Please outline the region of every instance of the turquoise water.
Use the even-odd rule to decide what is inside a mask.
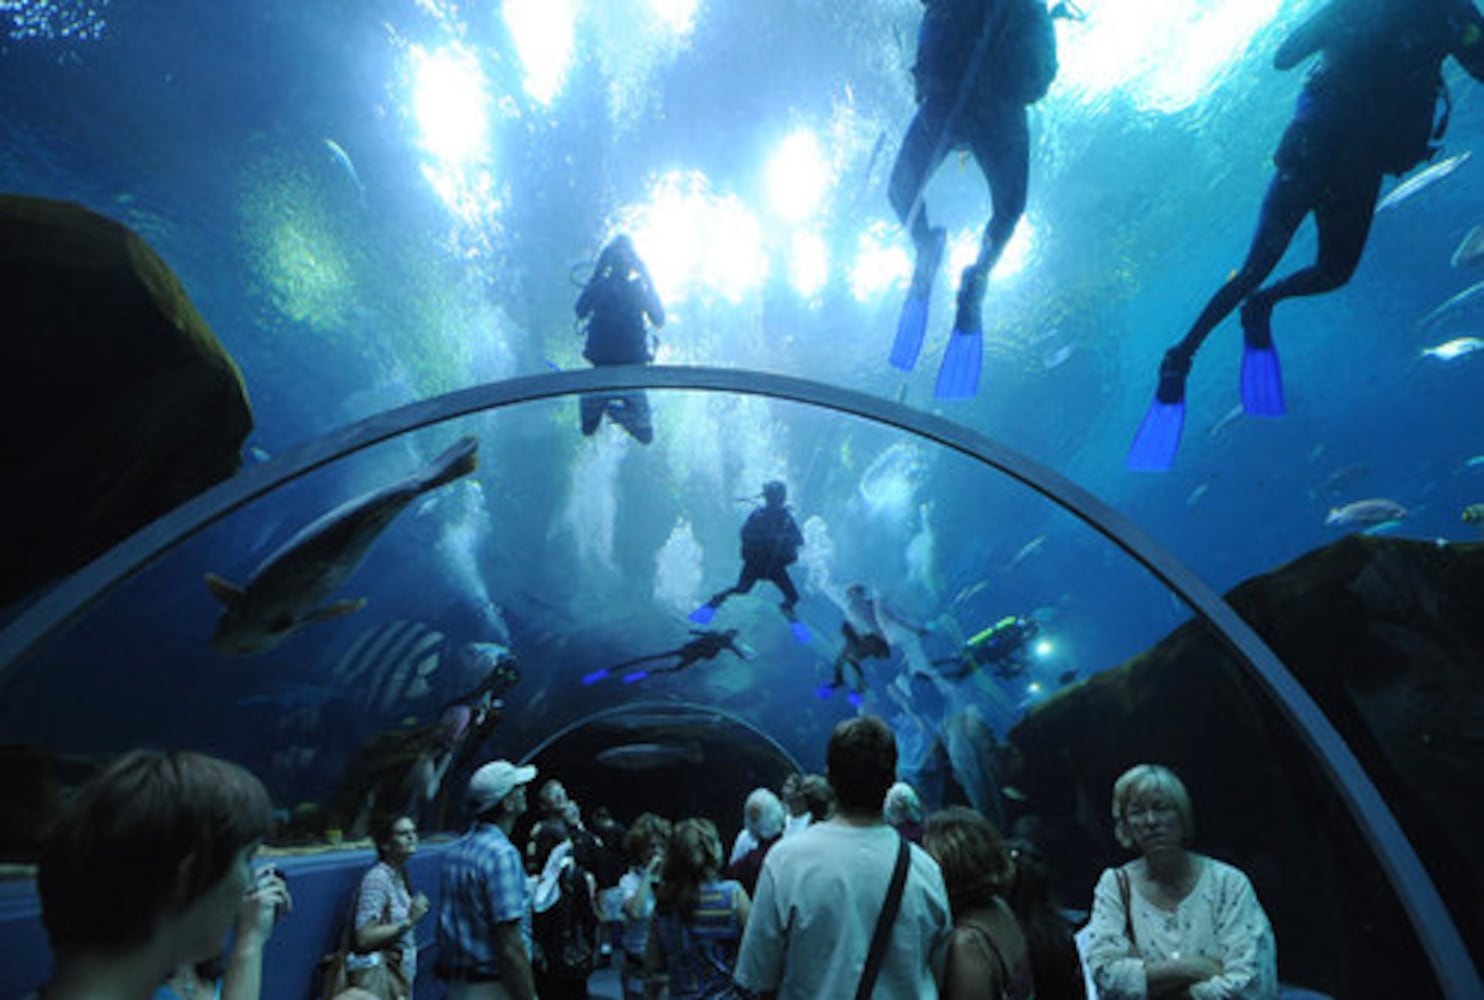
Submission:
[[[1277,310],[1290,413],[1283,421],[1222,420],[1237,402],[1236,320],[1220,326],[1195,364],[1184,447],[1172,472],[1145,476],[1122,468],[1161,354],[1242,257],[1302,75],[1271,70],[1271,51],[1310,2],[1087,0],[1085,22],[1058,22],[1062,74],[1032,114],[1031,192],[1025,221],[987,292],[984,388],[974,402],[936,405],[931,385],[952,313],[951,288],[940,276],[923,361],[905,378],[885,363],[910,261],[885,197],[886,178],[913,107],[908,69],[921,5],[914,0],[549,0],[203,4],[158,0],[42,4],[5,0],[0,3],[0,190],[74,201],[133,227],[168,261],[241,369],[254,405],[251,466],[378,411],[466,386],[584,364],[571,308],[587,266],[614,231],[632,234],[669,312],[657,360],[802,375],[935,411],[1025,452],[1131,517],[1220,591],[1340,537],[1325,512],[1355,499],[1391,498],[1410,510],[1397,535],[1464,541],[1477,536],[1458,513],[1484,497],[1478,355],[1442,363],[1419,351],[1479,331],[1477,310],[1418,329],[1417,320],[1480,277],[1448,260],[1484,210],[1477,161],[1377,217],[1363,265],[1346,289]],[[853,707],[813,696],[835,656],[846,584],[862,580],[929,633],[920,650],[871,667],[866,707],[895,717],[905,750],[928,751],[889,695],[913,655],[933,660],[1005,614],[1034,615],[1046,643],[1014,677],[918,695],[929,726],[972,704],[999,738],[1033,705],[1140,652],[1188,617],[1182,604],[1071,516],[958,456],[864,421],[764,399],[653,392],[657,441],[644,449],[611,427],[582,440],[573,399],[533,403],[367,450],[233,515],[130,582],[30,668],[5,714],[0,739],[90,756],[141,743],[201,746],[253,765],[285,804],[332,801],[351,762],[376,733],[426,726],[481,674],[446,664],[424,692],[377,701],[346,679],[359,641],[400,621],[461,643],[499,643],[522,664],[485,752],[518,757],[590,714],[631,700],[696,701],[747,722],[808,768],[821,768],[824,733]],[[340,595],[371,598],[364,611],[306,628],[259,658],[223,659],[208,644],[217,609],[200,579],[209,570],[238,582],[299,527],[332,506],[411,473],[463,432],[480,437],[480,471],[416,503],[391,526]],[[581,684],[592,670],[686,642],[685,613],[736,575],[736,533],[764,479],[783,478],[807,542],[794,571],[813,641],[794,642],[767,583],[722,611],[755,653],[636,683]],[[989,209],[977,170],[952,156],[927,192],[934,218],[949,224],[958,265]],[[1484,114],[1477,90],[1454,65],[1448,155],[1472,149]],[[1278,273],[1309,261],[1315,240],[1306,225]],[[372,670],[412,669],[389,653]]]

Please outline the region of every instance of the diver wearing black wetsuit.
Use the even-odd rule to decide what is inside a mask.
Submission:
[[[1484,19],[1469,0],[1332,0],[1293,32],[1275,53],[1274,67],[1287,71],[1318,52],[1322,61],[1306,80],[1293,117],[1273,158],[1278,170],[1267,191],[1251,247],[1242,268],[1213,296],[1182,341],[1168,351],[1161,367],[1160,402],[1180,402],[1193,356],[1212,329],[1242,301],[1242,323],[1248,347],[1271,349],[1270,313],[1282,299],[1324,293],[1347,284],[1362,257],[1383,175],[1400,175],[1435,155],[1434,112],[1442,86],[1440,65],[1451,54],[1476,79],[1484,80]],[[1317,225],[1319,247],[1316,263],[1264,288],[1258,288],[1277,265],[1302,220],[1312,211]]]
[[[764,484],[763,491],[765,505],[751,512],[741,531],[741,551],[743,565],[736,584],[712,596],[705,606],[713,611],[733,595],[748,593],[758,580],[768,580],[778,587],[784,598],[780,608],[792,621],[799,594],[788,573],[788,566],[797,560],[797,549],[803,545],[803,538],[797,524],[786,506],[786,488],[784,483],[775,480]]]
[[[645,266],[627,235],[619,234],[602,250],[593,274],[576,301],[575,309],[579,319],[587,319],[584,357],[595,366],[643,364],[652,359],[645,317],[657,328],[664,326],[665,313]],[[643,445],[653,440],[651,413],[645,392],[610,394],[585,394],[580,400],[582,434],[594,435],[605,413]]]
[[[737,629],[717,631],[692,629],[690,634],[697,637],[678,648],[664,652],[634,658],[607,668],[610,674],[624,668],[676,657],[676,661],[673,665],[652,669],[648,674],[679,672],[703,660],[711,660],[724,651],[729,651],[744,659],[751,659],[749,653],[737,644]]]
[[[983,59],[974,67],[974,50],[982,31],[993,32],[1004,17],[1008,0],[923,0],[925,9],[919,33],[916,63],[913,68],[918,109],[906,133],[891,175],[889,197],[896,214],[911,233],[917,255],[911,294],[924,298],[929,292],[943,253],[945,230],[930,225],[921,192],[949,152],[956,149],[969,149],[989,185],[993,206],[976,263],[965,272],[960,298],[970,297],[977,310],[988,274],[1001,255],[1026,207],[1029,166],[1029,136],[1025,104],[1000,94],[993,85],[991,61]],[[976,79],[964,79],[973,67]]]

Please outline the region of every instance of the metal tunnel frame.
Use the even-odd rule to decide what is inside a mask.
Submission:
[[[491,409],[586,392],[610,393],[650,389],[690,390],[763,396],[832,410],[903,430],[989,465],[1065,509],[1111,541],[1183,599],[1235,649],[1321,762],[1378,859],[1412,922],[1447,998],[1473,1000],[1484,995],[1484,984],[1434,884],[1387,805],[1335,727],[1276,655],[1213,589],[1129,519],[1059,473],[970,428],[877,396],[789,376],[739,369],[654,366],[622,366],[527,376],[467,388],[378,414],[322,436],[263,465],[248,469],[184,504],[139,531],[46,593],[0,633],[0,681],[23,659],[137,571],[209,525],[288,482],[353,453],[421,428]]]

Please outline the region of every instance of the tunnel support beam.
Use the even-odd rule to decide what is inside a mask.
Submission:
[[[1479,973],[1429,874],[1380,794],[1344,740],[1296,678],[1225,600],[1136,524],[1064,476],[975,430],[876,396],[789,376],[744,370],[693,367],[623,366],[528,376],[467,388],[375,415],[321,437],[212,488],[139,531],[43,595],[0,633],[0,681],[34,650],[69,625],[129,577],[203,529],[280,486],[356,452],[423,427],[509,405],[579,394],[669,389],[758,395],[833,410],[904,430],[989,465],[1064,508],[1116,545],[1183,599],[1232,646],[1317,756],[1383,867],[1429,957],[1445,995],[1453,1000],[1471,1000],[1484,995]]]

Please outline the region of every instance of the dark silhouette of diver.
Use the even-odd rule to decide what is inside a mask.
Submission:
[[[859,705],[866,688],[863,663],[870,659],[890,659],[892,649],[884,637],[874,632],[859,633],[848,620],[841,624],[841,631],[844,642],[832,665],[833,673],[832,680],[820,686],[817,692],[823,699],[842,686],[847,687],[847,698],[854,705]]]
[[[970,398],[977,393],[982,357],[982,303],[989,274],[1009,241],[1026,205],[1029,168],[1029,136],[1025,106],[1041,98],[1056,72],[1055,35],[1043,0],[923,0],[925,10],[919,31],[916,63],[913,68],[918,109],[906,133],[891,175],[889,197],[896,214],[911,235],[916,253],[914,271],[890,357],[891,365],[908,372],[914,367],[922,345],[932,287],[946,246],[946,229],[930,224],[922,192],[945,157],[956,148],[970,151],[989,185],[993,208],[975,262],[963,271],[958,291],[955,324],[935,385],[937,398]],[[1074,16],[1062,7],[1059,16]]]
[[[1280,369],[1269,322],[1274,305],[1286,298],[1322,294],[1345,285],[1359,265],[1384,174],[1401,175],[1435,155],[1447,123],[1447,112],[1434,129],[1434,115],[1439,95],[1448,96],[1439,70],[1450,54],[1475,78],[1484,80],[1484,19],[1470,0],[1332,0],[1288,35],[1273,57],[1276,69],[1289,70],[1317,53],[1322,59],[1305,81],[1295,112],[1274,156],[1277,171],[1265,196],[1253,241],[1241,269],[1214,294],[1183,339],[1163,355],[1156,395],[1128,455],[1129,468],[1160,471],[1172,464],[1183,426],[1185,385],[1195,352],[1213,329],[1240,304],[1245,347],[1241,372],[1241,404],[1250,416],[1278,417],[1285,412]],[[1259,287],[1279,263],[1300,223],[1312,212],[1319,232],[1316,262],[1266,287]]]
[[[665,314],[643,261],[638,256],[629,237],[619,233],[601,252],[594,271],[575,303],[577,318],[586,321],[584,357],[595,366],[646,364],[653,356],[645,317],[657,328],[664,326]],[[610,394],[584,394],[580,400],[581,426],[583,435],[594,435],[605,413],[643,445],[653,440],[651,412],[645,392]]]
[[[908,629],[923,637],[928,631],[926,627],[909,621],[893,610],[878,596],[873,595],[868,587],[861,583],[852,583],[845,590],[845,607],[846,617],[841,626],[843,644],[833,663],[832,680],[817,689],[818,696],[825,698],[841,687],[848,687],[847,699],[859,706],[866,687],[864,662],[871,659],[891,659],[892,648],[887,636],[888,622]]]
[[[932,660],[934,666],[953,668],[939,671],[941,675],[951,680],[962,680],[981,667],[991,667],[1000,678],[1014,677],[1025,670],[1025,657],[1031,640],[1039,634],[1039,625],[1031,618],[1012,615],[1003,618],[967,640],[955,656]]]
[[[797,560],[797,549],[803,545],[803,537],[786,504],[786,485],[781,481],[773,480],[763,484],[764,505],[753,510],[741,530],[741,555],[743,564],[736,584],[715,594],[688,617],[692,622],[702,625],[709,624],[722,604],[733,595],[748,593],[758,580],[767,580],[775,585],[785,598],[780,606],[796,639],[803,644],[809,641],[809,630],[797,617],[794,610],[800,596],[788,573],[788,567]]]
[[[623,683],[634,683],[655,674],[678,672],[686,669],[698,662],[711,660],[724,651],[728,651],[745,660],[752,659],[752,651],[743,644],[737,643],[737,629],[717,630],[692,629],[689,634],[697,637],[677,648],[659,653],[640,656],[585,675],[582,680],[585,685],[593,684],[626,668],[676,657],[674,664],[645,671],[634,671],[622,676]]]

